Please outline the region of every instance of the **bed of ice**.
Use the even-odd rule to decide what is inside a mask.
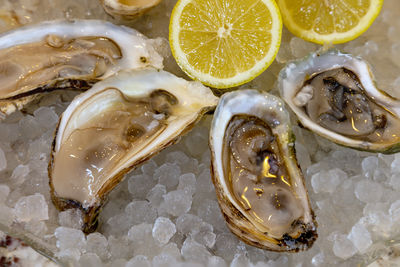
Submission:
[[[400,154],[386,155],[361,152],[337,146],[295,125],[297,156],[305,176],[311,202],[317,217],[319,238],[310,250],[295,254],[277,253],[265,251],[246,245],[230,233],[220,212],[210,177],[210,155],[207,142],[211,116],[207,116],[186,136],[176,145],[170,147],[128,175],[124,181],[111,193],[100,217],[101,225],[97,232],[86,236],[80,231],[79,210],[58,212],[50,201],[47,171],[50,147],[58,118],[76,93],[72,92],[53,92],[27,107],[24,113],[16,112],[0,123],[0,230],[21,238],[35,249],[60,263],[76,266],[180,266],[269,266],[348,266],[367,265],[377,258],[390,254],[390,248],[400,241]],[[400,0],[385,0],[383,10],[371,28],[363,35],[354,41],[337,47],[342,50],[361,56],[371,63],[379,86],[395,96],[400,96]],[[1,0],[0,19],[12,15],[17,18],[13,23],[1,22],[0,27],[3,32],[15,24],[35,23],[42,20],[60,18],[97,18],[113,20],[104,14],[97,0]],[[273,90],[279,71],[287,61],[305,56],[320,47],[295,37],[284,28],[282,45],[276,60],[268,70],[256,79],[243,87],[264,90]],[[165,69],[185,78],[167,49],[168,20],[175,0],[165,0],[162,4],[131,25],[152,38],[163,37],[158,40],[160,50],[166,58]]]

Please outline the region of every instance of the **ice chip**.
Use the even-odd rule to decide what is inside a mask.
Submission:
[[[132,256],[133,252],[133,247],[130,245],[127,237],[115,238],[113,235],[109,236],[108,240],[110,251],[111,254],[113,259],[124,258],[128,258]]]
[[[362,162],[362,169],[364,174],[368,176],[366,177],[371,177],[374,172],[378,167],[379,165],[379,161],[377,157],[373,156],[369,156],[369,157],[364,158]]]
[[[365,253],[372,244],[371,236],[370,234],[364,225],[360,223],[358,223],[353,226],[351,231],[348,236],[348,238],[354,245],[361,254]]]
[[[7,162],[4,152],[1,148],[0,146],[0,171],[2,171],[6,169],[7,167]]]
[[[10,192],[10,188],[6,185],[4,184],[0,184],[0,204],[5,202],[6,201],[8,196]]]
[[[197,193],[211,193],[214,195],[215,195],[214,190],[215,192],[214,186],[211,180],[210,174],[210,170],[211,169],[207,168],[203,170],[197,178],[196,181],[196,187]]]
[[[19,132],[19,127],[18,123],[9,123],[7,124],[3,123],[0,128],[0,141],[5,142],[14,142],[18,140],[21,136],[18,134],[14,134],[18,132]],[[0,122],[1,120],[1,114],[0,116]]]
[[[159,246],[162,246],[168,243],[172,236],[176,233],[176,229],[175,225],[170,219],[163,217],[158,217],[155,222],[152,231],[152,235],[154,239],[155,239]]]
[[[39,194],[23,197],[19,199],[15,206],[15,213],[18,221],[23,222],[27,222],[33,220],[39,221],[44,220],[49,220],[48,211],[48,206],[46,201],[43,195]]]
[[[163,199],[163,195],[167,194],[166,193],[166,189],[164,185],[157,184],[157,185],[150,190],[146,196],[146,198],[150,203],[153,206],[151,207],[155,207],[159,206]]]
[[[143,223],[141,224],[132,226],[129,231],[128,234],[128,239],[136,243],[139,243],[144,242],[147,236],[151,235],[152,231],[152,225],[150,224]]]
[[[215,254],[227,260],[227,261],[231,261],[235,255],[231,252],[235,251],[239,243],[239,241],[235,236],[230,233],[222,233],[217,236],[216,240],[215,249]]]
[[[394,160],[391,164],[391,171],[393,174],[397,174],[400,175],[400,157],[396,156]]]
[[[71,228],[80,229],[82,228],[83,224],[83,222],[82,213],[80,209],[70,209],[63,211],[59,212],[58,219],[60,225],[63,226]]]
[[[56,245],[62,252],[62,250],[71,249],[77,249],[82,252],[86,245],[86,241],[84,233],[80,230],[70,228],[66,227],[58,227],[55,231],[55,235],[57,239]]]
[[[73,259],[77,261],[78,261],[81,255],[81,251],[77,248],[69,248],[67,249],[63,249],[56,253],[56,256],[61,259],[65,259],[69,260]]]
[[[389,184],[394,190],[399,191],[400,191],[400,173],[394,173],[396,174],[392,174],[389,180]]]
[[[320,266],[322,267],[325,259],[325,256],[323,252],[319,252],[321,253],[316,254],[312,259],[311,261],[314,267],[315,266]]]
[[[227,267],[227,264],[223,258],[217,256],[213,256],[209,258],[209,261],[207,265],[209,267]]]
[[[52,129],[57,124],[59,119],[58,116],[52,108],[48,107],[40,107],[34,111],[34,115],[38,123],[45,129]]]
[[[176,243],[174,243],[170,242],[162,248],[161,254],[166,254],[171,256],[175,258],[176,259],[180,259],[181,257],[180,249],[178,247]]]
[[[379,202],[383,194],[383,190],[382,186],[378,183],[368,180],[360,180],[356,185],[355,190],[355,194],[358,199],[363,202],[368,203]]]
[[[174,163],[180,165],[178,166],[183,166],[188,163],[189,159],[189,158],[184,152],[180,151],[175,151],[168,153],[166,157],[166,162],[170,163]]]
[[[86,248],[87,252],[95,253],[97,255],[103,260],[107,260],[110,256],[110,254],[108,250],[108,242],[106,238],[101,234],[96,232],[96,233],[89,234],[87,237],[87,243]]]
[[[208,140],[209,130],[205,127],[200,127],[192,134],[186,137],[184,142],[190,154],[194,156],[199,156],[203,154],[208,148]]]
[[[124,213],[120,213],[112,217],[107,220],[107,233],[118,237],[123,233],[124,233],[130,229],[131,225],[131,220],[128,214]]]
[[[25,115],[19,122],[19,131],[21,134],[22,138],[31,139],[35,139],[41,135],[42,133],[42,126],[41,126],[36,118],[30,115]]]
[[[400,43],[398,42],[399,43],[394,43],[391,48],[391,58],[393,62],[399,66],[400,66],[400,56],[398,51],[400,51]]]
[[[231,263],[230,266],[231,267],[251,267],[252,263],[251,265],[250,261],[245,255],[241,254],[235,254],[234,258]]]
[[[392,221],[396,221],[394,222],[400,221],[400,199],[392,203],[389,209],[389,214],[391,215]]]
[[[142,223],[142,224],[132,226],[129,230],[127,238],[130,240],[133,245],[133,249],[137,255],[141,254],[150,257],[157,255],[159,251],[159,247],[158,247],[156,242],[153,237],[152,234],[153,225],[151,224]]]
[[[30,169],[28,165],[18,165],[13,171],[12,175],[11,176],[11,183],[14,185],[21,185],[25,180],[30,171]]]
[[[193,229],[199,228],[202,223],[203,223],[202,219],[197,216],[190,214],[185,213],[178,217],[176,221],[176,225],[178,232],[179,232],[185,235],[189,234]]]
[[[313,187],[315,193],[331,193],[335,192],[336,188],[341,184],[341,182],[347,178],[347,174],[341,170],[336,168],[328,171],[321,171],[315,174],[311,177],[311,183]]]
[[[196,214],[206,222],[210,223],[214,228],[221,231],[225,230],[226,225],[225,221],[222,216],[218,203],[214,200],[208,199],[203,201],[200,207],[199,207]]]
[[[205,264],[208,262],[210,257],[212,256],[210,252],[203,246],[195,241],[190,237],[188,237],[184,242],[181,249],[181,253],[185,260],[199,262]]]
[[[291,41],[290,42],[291,53],[292,53],[294,57],[298,58],[302,58],[306,56],[311,52],[316,50],[318,46],[317,45],[297,37],[292,37]]]
[[[169,191],[175,189],[178,184],[181,171],[179,165],[170,163],[166,163],[162,165],[155,171],[154,176],[154,178],[158,180],[158,182],[166,187],[167,191]]]
[[[30,221],[29,223],[25,224],[25,225],[24,229],[29,232],[32,233],[37,236],[42,236],[46,233],[48,229],[45,222],[43,221]]]
[[[190,195],[193,195],[196,191],[196,178],[194,174],[192,173],[187,173],[185,174],[184,174],[179,177],[179,181],[178,190],[182,190],[186,193]]]
[[[79,260],[80,266],[89,267],[97,267],[102,266],[102,263],[99,257],[99,256],[94,253],[86,253],[82,255]]]
[[[167,58],[171,56],[171,51],[168,40],[164,38],[160,37],[156,37],[158,38],[150,39],[148,41],[163,58]]]
[[[149,176],[149,177],[153,176],[154,172],[157,168],[157,164],[151,159],[141,166],[141,169],[143,173],[143,175]]]
[[[301,167],[302,170],[306,170],[312,164],[310,156],[308,151],[305,146],[301,143],[296,141],[295,146],[297,154],[302,156],[300,157],[298,157],[298,162]]]
[[[340,258],[345,260],[353,256],[357,251],[356,247],[353,244],[347,237],[346,235],[338,234],[337,234],[334,239],[333,251],[336,256]]]
[[[161,254],[156,256],[155,256],[152,261],[152,266],[155,267],[173,266],[177,266],[177,262],[175,258],[171,255],[165,254]],[[196,265],[190,264],[184,264],[191,267],[197,267]]]
[[[144,267],[151,267],[151,264],[147,257],[143,255],[136,255],[136,256],[129,260],[126,265],[125,267],[139,267],[137,266]]]
[[[190,210],[192,202],[192,197],[181,190],[175,190],[177,191],[172,191],[165,195],[164,196],[164,201],[162,204],[165,208],[168,214],[172,215],[173,216],[178,216],[182,214],[186,213]]]
[[[129,176],[128,185],[128,189],[132,196],[137,199],[141,199],[145,198],[146,194],[153,188],[156,183],[152,178],[151,176],[147,175],[134,175],[130,177]]]
[[[125,212],[128,218],[129,223],[133,224],[133,225],[142,223],[147,222],[147,223],[151,223],[156,219],[157,215],[157,211],[152,207],[148,201],[133,201],[127,205],[125,209]]]
[[[285,45],[286,46],[281,46],[278,53],[277,54],[276,58],[277,62],[281,63],[285,63],[290,60],[292,59],[292,57],[291,50],[289,46]]]
[[[211,248],[215,245],[216,239],[216,234],[211,231],[203,231],[205,232],[200,231],[200,232],[193,234],[193,239],[200,244],[201,244],[209,248]]]
[[[15,217],[15,213],[14,209],[10,208],[5,205],[0,203],[0,223],[5,224],[3,225],[10,226],[13,222]]]
[[[123,259],[117,259],[113,260],[109,262],[109,266],[116,267],[127,267],[127,260]]]

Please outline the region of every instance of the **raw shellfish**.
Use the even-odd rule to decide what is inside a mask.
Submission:
[[[140,16],[144,13],[148,11],[155,6],[159,4],[162,0],[100,0],[103,7],[106,12],[113,17],[124,20],[132,20]]]
[[[88,89],[96,82],[110,76],[122,69],[135,69],[150,66],[157,68],[162,68],[162,58],[154,49],[146,37],[134,30],[123,26],[117,26],[108,22],[96,20],[76,20],[72,21],[49,21],[30,26],[22,27],[4,34],[0,36],[0,113],[9,114],[32,100],[34,94],[55,89],[71,88],[80,89]]]
[[[154,155],[164,148],[176,142],[180,136],[192,128],[204,113],[214,108],[218,100],[208,88],[197,82],[189,82],[164,71],[159,71],[151,69],[134,71],[125,71],[96,84],[89,90],[75,98],[62,115],[53,144],[49,166],[49,175],[52,199],[56,206],[61,210],[73,207],[81,208],[84,214],[84,232],[93,232],[97,226],[97,215],[107,195],[122,179],[125,173]]]
[[[281,96],[297,116],[302,125],[312,131],[340,145],[373,152],[390,153],[398,152],[400,148],[400,102],[379,89],[375,85],[373,75],[368,64],[359,58],[333,50],[321,54],[316,53],[309,56],[306,60],[290,63],[280,72],[279,85]]]
[[[297,163],[294,146],[294,138],[289,123],[289,117],[283,103],[279,98],[269,94],[262,94],[252,90],[245,90],[226,94],[222,96],[215,113],[211,128],[210,139],[210,146],[212,158],[212,176],[221,210],[231,231],[246,243],[261,248],[276,251],[285,251],[294,252],[310,248],[317,237],[314,215],[309,203],[302,173]]]

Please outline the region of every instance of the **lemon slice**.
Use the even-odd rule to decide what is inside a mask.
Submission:
[[[280,43],[282,30],[282,23],[278,7],[273,0],[179,0],[174,8],[171,16],[169,37],[172,53],[180,67],[192,78],[200,81],[207,85],[217,88],[226,88],[236,86],[247,82],[253,79],[265,70],[273,61],[278,51]]]
[[[343,43],[355,39],[368,29],[380,12],[384,0],[277,0],[279,7],[281,11],[285,26],[295,35],[305,40],[321,44],[328,43],[334,43],[332,44]]]

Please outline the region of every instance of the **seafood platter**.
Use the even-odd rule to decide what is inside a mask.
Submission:
[[[0,240],[1,266],[70,266],[289,266],[400,266],[400,21],[400,2],[396,0],[344,1],[297,1],[299,6],[291,8],[291,0],[217,0],[214,5],[212,0],[0,0]],[[326,7],[344,18],[335,22],[335,33],[327,34],[320,29],[329,27],[331,22],[322,22],[317,15],[313,25],[294,22],[293,11],[306,9],[322,12]],[[345,21],[350,17],[360,21]]]

